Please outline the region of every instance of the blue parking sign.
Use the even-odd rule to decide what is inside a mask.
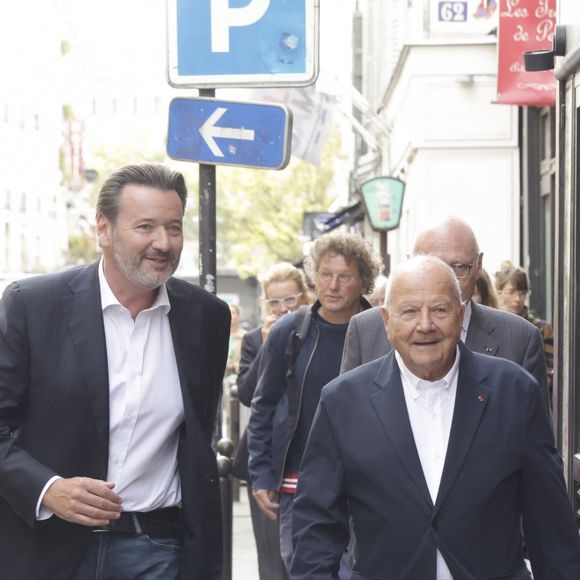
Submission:
[[[169,52],[168,72],[170,84],[177,87],[274,86],[304,86],[314,82],[318,73],[318,0],[168,0]]]

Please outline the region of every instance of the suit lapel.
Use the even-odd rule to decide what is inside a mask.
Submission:
[[[456,398],[447,452],[440,485],[435,506],[435,512],[439,509],[448,494],[460,471],[475,436],[489,399],[490,389],[481,384],[482,377],[477,373],[478,365],[472,353],[465,346],[460,345],[461,355]]]
[[[432,509],[433,505],[422,469],[409,419],[400,376],[400,372],[394,356],[393,350],[384,359],[374,382],[380,389],[371,396],[371,402],[376,412],[387,437],[413,482],[424,499],[428,507]]]
[[[69,283],[69,287],[72,293],[62,297],[61,302],[65,321],[78,356],[79,367],[83,374],[84,382],[87,388],[101,444],[106,458],[108,454],[109,430],[109,393],[107,356],[98,277],[98,262],[79,272]]]
[[[482,314],[483,307],[471,301],[471,318],[469,324],[465,345],[474,352],[495,356],[499,346],[498,341],[493,338],[492,334],[495,328]]]

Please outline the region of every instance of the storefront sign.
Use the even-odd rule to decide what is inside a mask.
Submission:
[[[556,20],[556,0],[500,0],[500,11],[498,49],[498,103],[526,106],[554,106],[556,98],[556,82],[553,70],[529,72],[525,71],[523,53],[527,51],[551,50]]]
[[[379,231],[387,231],[396,229],[399,225],[401,215],[405,184],[401,180],[390,177],[378,177],[365,182],[361,187],[362,194],[365,206],[372,228]]]

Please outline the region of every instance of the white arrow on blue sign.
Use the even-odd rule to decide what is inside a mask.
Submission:
[[[169,84],[178,87],[269,86],[303,86],[315,82],[318,72],[318,34],[319,0],[168,0]]]
[[[167,144],[167,153],[171,158],[215,165],[221,164],[274,169],[283,169],[290,159],[291,113],[283,106],[258,103],[227,101],[199,98],[175,98],[170,102]]]

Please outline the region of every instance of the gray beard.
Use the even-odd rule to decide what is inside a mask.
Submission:
[[[113,259],[119,268],[130,282],[137,286],[151,290],[158,288],[164,284],[173,274],[176,268],[176,264],[166,275],[153,275],[140,269],[139,265],[135,265],[128,261],[123,247],[115,240],[112,246],[112,255]]]

